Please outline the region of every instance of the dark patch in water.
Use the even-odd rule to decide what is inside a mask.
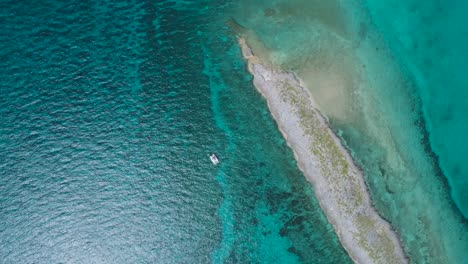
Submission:
[[[272,16],[276,15],[276,10],[272,8],[265,8],[264,11],[264,16],[268,17],[272,17]]]

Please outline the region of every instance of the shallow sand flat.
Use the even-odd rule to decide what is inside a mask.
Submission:
[[[408,263],[397,235],[386,221],[381,218],[372,207],[362,174],[354,164],[350,156],[342,146],[340,141],[328,127],[327,122],[319,112],[310,94],[295,75],[280,70],[258,59],[246,43],[245,38],[238,38],[244,56],[248,63],[248,69],[254,77],[254,85],[266,99],[271,113],[276,121],[281,132],[292,149],[299,166],[308,180],[313,184],[316,195],[329,221],[333,226],[347,252],[356,263]]]

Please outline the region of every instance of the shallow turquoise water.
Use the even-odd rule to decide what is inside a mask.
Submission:
[[[468,219],[468,166],[467,162],[468,150],[468,124],[467,120],[468,108],[468,91],[465,86],[468,80],[465,64],[468,57],[468,36],[467,17],[468,5],[466,1],[452,1],[445,3],[437,1],[377,1],[367,0],[367,5],[375,22],[383,33],[394,53],[415,79],[418,94],[421,99],[424,119],[427,123],[428,134],[431,148],[437,156],[439,164],[450,185],[452,197],[463,215]]]
[[[235,40],[224,22],[232,3],[219,1],[66,1],[0,1],[0,75],[0,263],[351,263],[317,204],[312,189],[298,170],[292,156],[269,114],[265,103],[252,86]],[[219,155],[222,164],[214,168],[207,155],[214,151]]]
[[[364,173],[374,205],[383,217],[389,221],[401,237],[406,252],[413,263],[468,263],[468,223],[462,213],[466,204],[466,178],[463,172],[466,161],[466,139],[462,136],[467,131],[466,124],[465,68],[461,63],[467,59],[465,33],[466,7],[455,1],[445,5],[438,1],[334,1],[304,0],[242,1],[234,16],[237,22],[248,30],[253,43],[257,40],[262,43],[256,45],[261,55],[289,70],[295,71],[306,83],[323,113],[328,117],[333,128],[339,135]]]

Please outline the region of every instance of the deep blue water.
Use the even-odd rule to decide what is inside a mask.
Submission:
[[[0,5],[0,205],[0,263],[350,263],[349,259],[317,204],[312,189],[298,170],[291,154],[269,114],[265,103],[253,88],[234,38],[226,25],[224,15],[231,6],[229,1],[56,1],[15,1],[1,0]],[[210,152],[216,152],[222,161],[219,167],[212,166],[208,158]]]

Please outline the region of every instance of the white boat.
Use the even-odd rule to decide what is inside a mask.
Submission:
[[[217,165],[219,162],[219,160],[217,156],[213,153],[213,154],[210,155],[210,159],[214,165]]]

